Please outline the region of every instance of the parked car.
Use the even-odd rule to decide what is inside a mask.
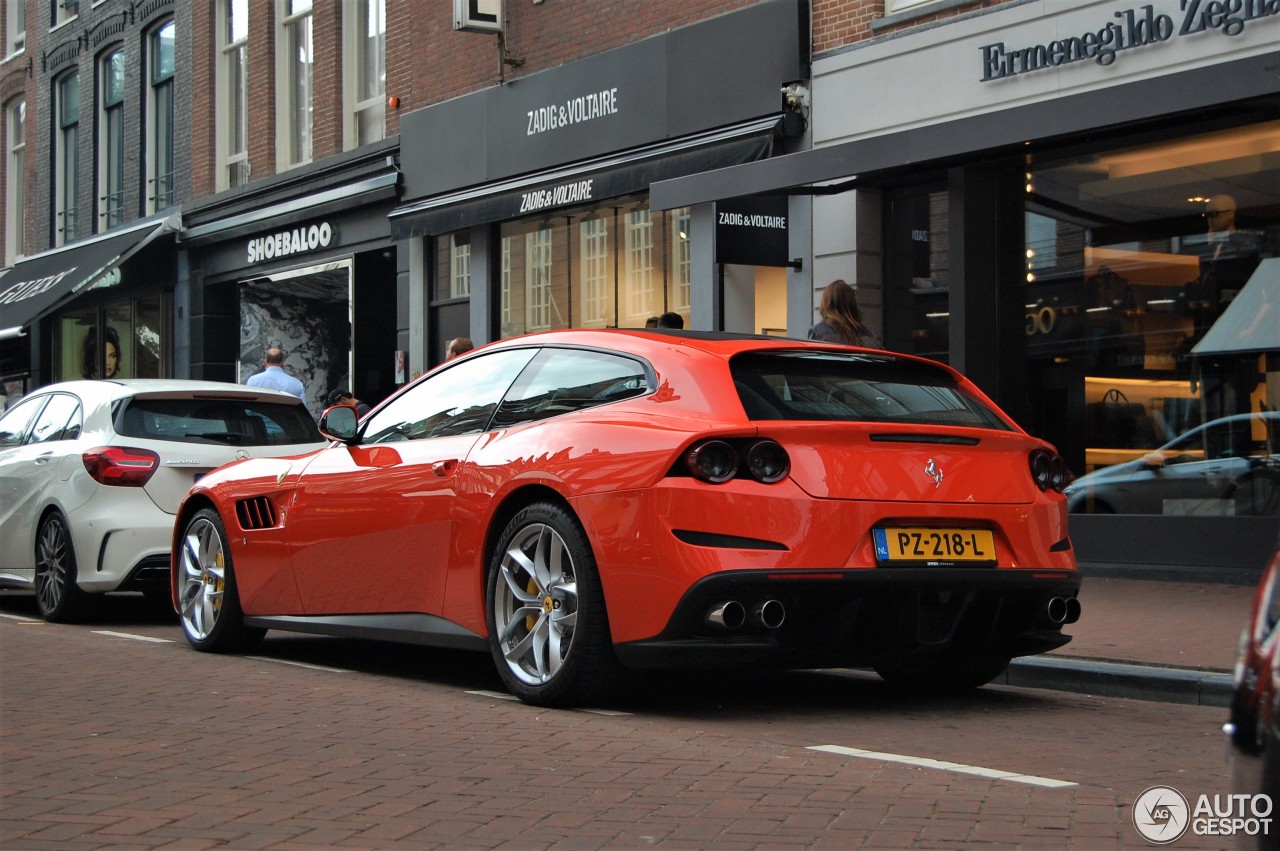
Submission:
[[[219,382],[148,379],[65,381],[28,394],[0,417],[0,588],[34,589],[39,613],[48,621],[66,621],[82,613],[98,593],[137,590],[168,603],[170,546],[176,509],[192,483],[222,464],[247,457],[293,455],[326,445],[302,401],[286,393]]]
[[[1065,490],[1072,513],[1161,514],[1215,513],[1242,516],[1272,516],[1280,514],[1280,411],[1269,411],[1223,417],[1193,428],[1158,449],[1145,454],[1141,458],[1098,469],[1075,480]]]
[[[965,378],[947,366],[905,355],[789,339],[680,331],[577,330],[536,334],[491,344],[439,366],[358,420],[352,407],[330,407],[320,421],[333,444],[304,458],[247,460],[207,475],[194,485],[175,524],[173,594],[185,635],[198,651],[244,650],[257,644],[269,628],[487,650],[512,694],[539,706],[604,700],[632,669],[701,665],[872,666],[888,681],[931,690],[972,687],[995,679],[1013,656],[1047,651],[1069,641],[1060,626],[1077,618],[1079,580],[1067,531],[1064,463],[1051,446],[1026,434]]]
[[[1265,569],[1257,590],[1249,620],[1240,635],[1238,656],[1234,674],[1235,686],[1230,708],[1230,719],[1224,728],[1230,740],[1230,756],[1233,791],[1241,795],[1267,795],[1272,803],[1280,799],[1280,666],[1277,658],[1280,653],[1280,571],[1280,539]],[[1274,828],[1270,831],[1247,840],[1261,848],[1280,848],[1280,837]]]

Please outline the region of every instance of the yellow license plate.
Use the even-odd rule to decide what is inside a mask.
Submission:
[[[974,563],[995,563],[996,557],[993,533],[989,530],[976,529],[912,527],[886,527],[873,529],[873,536],[877,558],[880,562],[905,562],[946,564],[959,562]]]

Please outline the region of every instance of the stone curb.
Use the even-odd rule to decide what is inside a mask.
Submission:
[[[1021,687],[1062,690],[1102,696],[1127,698],[1172,703],[1219,707],[1229,707],[1234,689],[1233,676],[1229,673],[1180,668],[1171,668],[1091,660],[1042,657],[1016,658],[995,682]]]

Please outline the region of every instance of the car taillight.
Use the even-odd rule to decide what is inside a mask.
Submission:
[[[775,441],[766,439],[750,441],[713,439],[694,444],[684,455],[684,463],[695,478],[713,484],[725,483],[738,475],[745,456],[745,471],[752,479],[768,484],[780,481],[789,474],[790,466],[789,457],[784,448]]]
[[[1063,458],[1056,454],[1040,448],[1032,452],[1029,457],[1029,465],[1031,474],[1038,488],[1043,491],[1051,489],[1058,492],[1062,492],[1073,478]]]
[[[94,480],[106,486],[143,487],[159,467],[159,455],[149,450],[127,447],[109,446],[91,449],[82,454],[82,460],[87,471]]]

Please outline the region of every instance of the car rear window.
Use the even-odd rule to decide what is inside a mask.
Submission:
[[[116,417],[116,431],[124,436],[148,439],[243,446],[272,446],[323,442],[323,438],[304,406],[261,401],[221,399],[133,398]]]
[[[729,366],[742,404],[750,420],[791,420],[941,425],[1011,430],[1005,421],[986,405],[959,389],[949,372],[929,364],[884,355],[807,351],[745,353],[732,359]]]

